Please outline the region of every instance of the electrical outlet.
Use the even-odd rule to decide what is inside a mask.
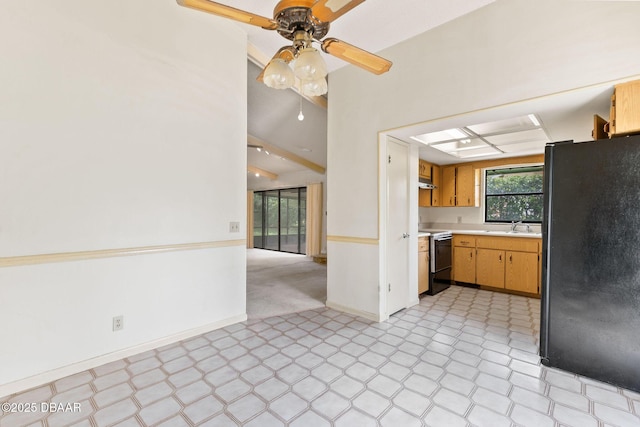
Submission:
[[[457,223],[460,223],[458,224],[462,223],[462,216],[458,216],[457,219]]]
[[[123,316],[121,315],[119,316],[117,316],[113,317],[112,322],[113,331],[119,331],[123,329],[124,327],[123,320]]]
[[[240,223],[238,222],[230,222],[229,224],[229,228],[230,232],[239,232],[240,230]]]

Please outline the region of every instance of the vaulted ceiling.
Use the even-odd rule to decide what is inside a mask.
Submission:
[[[298,156],[320,167],[326,167],[327,109],[302,98],[295,91],[270,89],[255,80],[262,66],[248,61],[248,140],[251,145],[259,145],[263,142],[281,149],[281,155],[266,154],[253,148],[248,149],[248,189],[264,189],[298,185],[322,179],[323,174],[294,158]],[[331,24],[329,36],[338,38],[374,53],[441,25],[489,4],[495,0],[405,0],[391,3],[384,0],[367,0]],[[590,138],[590,129],[593,113],[608,117],[608,99],[613,85],[571,91],[544,98],[423,123],[415,123],[390,131],[389,135],[410,143],[417,144],[411,137],[421,134],[517,117],[535,113],[542,123],[542,127],[551,140],[586,140]],[[277,50],[289,42],[275,32],[239,23],[247,31],[250,56],[254,62],[266,63]],[[253,0],[221,0],[224,4],[269,17],[277,1]],[[442,165],[464,161],[425,145],[420,145],[420,157]],[[340,60],[323,54],[330,72],[348,65]],[[543,153],[544,141],[537,146],[522,144],[530,148],[520,154]],[[275,179],[256,176],[256,171],[271,172],[279,176]],[[301,103],[305,118],[302,122],[297,119]],[[328,98],[332,95],[330,73]],[[521,153],[507,153],[511,156]]]

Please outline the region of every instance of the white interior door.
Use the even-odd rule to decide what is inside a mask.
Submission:
[[[387,316],[407,307],[408,301],[409,277],[409,150],[408,144],[387,140],[387,198],[386,251],[387,291]]]

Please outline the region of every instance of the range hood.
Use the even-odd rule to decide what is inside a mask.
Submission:
[[[437,188],[432,182],[430,179],[420,177],[419,180],[418,187],[421,189],[435,189]]]

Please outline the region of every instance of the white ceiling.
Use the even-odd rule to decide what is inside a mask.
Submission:
[[[495,0],[401,0],[391,2],[387,0],[367,0],[332,23],[328,35],[374,53],[415,36],[493,2]],[[249,42],[270,58],[274,55],[279,48],[291,43],[276,32],[240,23],[247,30]],[[278,0],[219,0],[220,3],[270,18],[273,17],[273,10]],[[346,65],[346,63],[323,53],[329,72]]]
[[[532,114],[536,114],[551,141],[572,139],[578,141],[590,139],[593,113],[608,118],[609,97],[614,83],[568,92],[479,111],[475,111],[421,123],[411,123],[404,127],[389,131],[388,135],[419,146],[420,157],[441,165],[459,163],[463,160],[411,140],[411,136]],[[438,26],[493,2],[495,0],[404,0],[396,2],[381,0],[368,0],[332,23],[328,36],[335,37],[374,53]],[[261,69],[249,62],[248,83],[248,130],[250,134],[321,165],[326,166],[327,113],[325,109],[303,100],[305,119],[302,123],[297,120],[300,98],[291,90],[281,91],[270,89],[254,81]],[[311,173],[304,166],[249,149],[248,164],[282,175],[280,179],[273,181],[248,175],[248,189],[261,189],[302,185],[298,174]],[[247,31],[249,42],[267,59],[289,42],[275,32],[244,24],[238,24]],[[271,18],[277,0],[220,0],[221,3]],[[544,142],[537,145],[522,145],[523,150],[501,154],[493,157],[508,157],[544,153]],[[347,64],[339,60],[324,54],[330,72]],[[484,160],[491,156],[468,160]],[[214,16],[210,19],[225,19]]]

